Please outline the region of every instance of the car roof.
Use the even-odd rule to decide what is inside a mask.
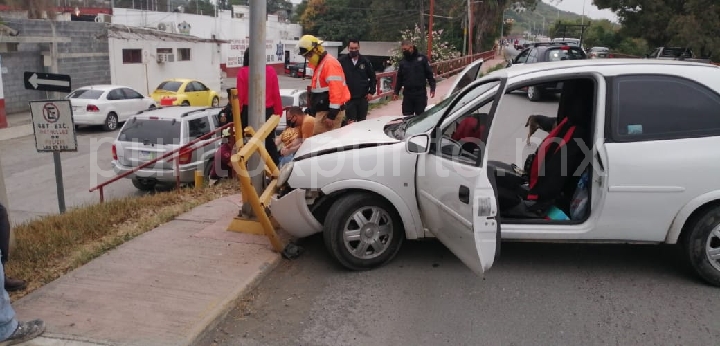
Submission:
[[[135,89],[122,85],[117,85],[103,84],[100,84],[96,85],[90,85],[77,88],[76,90],[83,90],[88,89],[106,91],[119,88],[126,88],[134,90]]]
[[[576,67],[585,67],[589,70],[592,71],[605,66],[632,66],[649,65],[661,67],[700,67],[720,69],[720,67],[711,64],[696,62],[670,60],[648,59],[583,59],[581,60],[565,60],[550,62],[542,62],[527,64],[519,64],[507,69],[502,69],[493,72],[489,75],[511,78],[530,73],[548,71],[559,70]]]
[[[194,79],[178,78],[174,78],[170,79],[167,79],[162,82],[167,82],[171,81],[176,82],[181,82],[183,83],[188,82],[195,81]]]
[[[170,106],[168,107],[160,107],[149,110],[145,110],[138,113],[134,116],[140,119],[147,119],[151,117],[156,117],[162,119],[176,119],[178,120],[187,116],[204,114],[206,112],[215,110],[220,111],[221,108],[201,107]]]
[[[280,95],[285,96],[293,96],[298,93],[304,91],[303,89],[280,89]]]

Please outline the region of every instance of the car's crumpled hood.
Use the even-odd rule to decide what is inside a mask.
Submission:
[[[319,154],[326,151],[333,151],[364,147],[368,145],[383,144],[390,144],[400,142],[400,140],[390,137],[384,133],[384,126],[393,120],[403,118],[400,116],[385,116],[377,118],[370,119],[348,125],[335,130],[311,137],[305,140],[302,145],[295,154],[296,159],[313,154]]]

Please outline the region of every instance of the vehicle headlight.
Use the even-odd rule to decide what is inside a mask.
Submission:
[[[281,168],[279,173],[277,186],[281,186],[285,184],[288,181],[293,169],[294,163],[294,161],[290,161]]]

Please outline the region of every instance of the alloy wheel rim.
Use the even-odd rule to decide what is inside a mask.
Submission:
[[[356,210],[346,222],[343,231],[343,241],[346,248],[354,257],[361,259],[370,259],[378,257],[386,251],[393,238],[393,227],[392,220],[389,213],[383,209],[378,207],[373,206],[371,207],[363,207]]]
[[[720,271],[720,224],[718,224],[710,233],[706,242],[705,250],[706,254],[708,260],[715,270]]]

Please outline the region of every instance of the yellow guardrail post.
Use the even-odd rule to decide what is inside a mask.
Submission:
[[[272,160],[264,145],[264,140],[276,127],[280,119],[279,115],[273,115],[258,131],[253,134],[249,141],[232,156],[231,162],[240,182],[243,195],[243,203],[249,203],[255,215],[253,219],[242,216],[234,218],[228,227],[228,231],[255,234],[263,234],[268,237],[275,251],[283,253],[284,247],[282,242],[275,231],[275,227],[267,211],[270,199],[275,189],[279,172],[278,168]],[[253,187],[247,167],[247,161],[255,152],[259,153],[269,172],[272,180],[260,197]]]
[[[279,174],[279,170],[264,145],[265,138],[273,132],[279,123],[280,115],[274,115],[264,123],[262,127],[256,131],[250,127],[243,128],[241,120],[241,111],[237,94],[237,89],[233,88],[230,93],[234,127],[236,136],[236,152],[231,159],[231,164],[239,180],[242,202],[250,204],[255,216],[251,218],[244,216],[236,216],[228,226],[227,231],[267,236],[274,250],[281,253],[289,258],[300,253],[297,247],[286,249],[275,230],[277,223],[268,213],[271,198],[275,191]],[[272,179],[260,196],[252,185],[250,175],[247,169],[247,160],[257,151],[265,165],[264,173]],[[243,143],[245,137],[250,137],[247,143]]]

